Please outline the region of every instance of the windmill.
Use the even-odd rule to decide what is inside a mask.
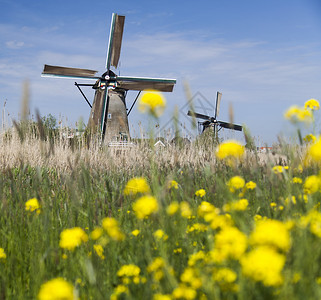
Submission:
[[[176,79],[157,78],[122,76],[117,76],[111,67],[117,69],[120,56],[122,41],[125,17],[117,14],[113,13],[112,18],[106,60],[106,71],[100,76],[96,76],[97,71],[92,70],[49,65],[44,65],[44,69],[42,73],[42,77],[56,77],[80,79],[96,80],[95,84],[82,84],[75,82],[75,84],[90,107],[91,110],[87,127],[92,132],[100,132],[102,140],[113,141],[127,140],[129,136],[128,116],[136,102],[140,93],[142,90],[151,89],[166,92],[172,92]],[[125,100],[128,90],[140,91],[127,114],[126,101]],[[91,86],[95,91],[94,99],[92,106],[81,89],[81,86]]]
[[[222,95],[222,93],[218,92],[217,92],[215,109],[214,110],[214,117],[212,117],[198,113],[192,111],[188,111],[186,115],[191,116],[199,119],[206,120],[198,123],[202,127],[201,130],[202,134],[205,130],[209,130],[213,129],[214,136],[215,136],[217,140],[218,134],[218,132],[223,128],[225,128],[230,129],[238,131],[242,131],[242,127],[243,126],[230,123],[217,120],[219,113],[220,104]]]

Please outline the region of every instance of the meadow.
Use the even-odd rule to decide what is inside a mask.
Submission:
[[[277,150],[287,160],[268,159],[263,162],[256,150],[249,150],[236,141],[227,141],[220,143],[195,141],[190,145],[174,145],[158,149],[147,143],[120,151],[80,139],[73,143],[59,135],[52,139],[42,133],[37,134],[18,126],[8,134],[2,135],[0,146],[1,175],[0,180],[0,299],[235,299],[319,299],[321,295],[321,224],[320,201],[321,179],[320,174],[321,142],[319,138],[312,134],[302,138],[299,133],[299,145],[280,144]],[[311,120],[319,105],[311,101],[303,108],[291,107],[284,117],[297,124]]]

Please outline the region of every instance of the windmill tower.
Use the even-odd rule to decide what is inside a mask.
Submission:
[[[127,140],[130,136],[128,122],[128,116],[125,99],[128,90],[132,90],[141,91],[147,89],[151,89],[166,92],[172,92],[174,86],[177,80],[173,79],[123,76],[118,76],[110,69],[113,67],[117,69],[120,56],[124,26],[125,16],[118,15],[113,12],[112,17],[105,67],[106,71],[100,76],[96,76],[97,71],[84,69],[45,65],[42,74],[43,77],[56,77],[95,80],[95,84],[78,84],[76,81],[75,84],[91,108],[89,119],[87,127],[92,132],[100,132],[102,139],[108,142],[112,141]],[[94,100],[92,106],[81,89],[81,86],[91,86],[95,91]]]

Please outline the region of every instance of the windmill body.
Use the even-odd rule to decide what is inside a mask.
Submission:
[[[91,108],[88,124],[88,129],[92,132],[100,132],[103,140],[109,141],[126,141],[130,136],[128,122],[128,116],[125,99],[128,90],[132,90],[141,91],[147,89],[151,89],[166,92],[172,92],[174,86],[177,80],[173,79],[141,77],[117,76],[111,69],[111,67],[117,68],[119,60],[124,26],[125,16],[121,16],[113,13],[112,18],[106,60],[106,72],[100,76],[96,76],[97,71],[85,69],[45,65],[42,74],[43,77],[54,77],[95,80],[95,84],[80,84],[74,82]],[[92,86],[95,92],[94,100],[92,106],[80,88],[82,86]]]

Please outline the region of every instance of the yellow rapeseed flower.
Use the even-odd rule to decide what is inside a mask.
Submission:
[[[296,106],[292,106],[285,112],[284,117],[290,121],[290,122],[295,123],[300,122],[304,122],[308,123],[312,121],[313,119],[313,115],[311,111],[312,110],[310,110]]]
[[[305,194],[313,194],[319,191],[321,183],[320,177],[319,177],[315,175],[311,175],[306,178],[304,183],[303,188]]]
[[[144,91],[142,96],[140,97],[138,105],[139,110],[143,113],[149,113],[154,116],[158,117],[162,115],[166,106],[166,101],[164,97],[160,92],[153,90],[147,90],[149,91]]]
[[[26,201],[25,205],[25,209],[26,211],[30,211],[31,212],[36,211],[37,214],[40,214],[40,206],[38,200],[35,198],[33,198]]]
[[[178,202],[177,201],[173,201],[175,202],[170,203],[166,209],[167,214],[169,215],[173,215],[179,210],[180,206]]]
[[[181,216],[185,218],[190,218],[192,215],[192,211],[188,202],[186,201],[184,201],[180,203]]]
[[[193,268],[191,267],[187,267],[181,275],[180,278],[183,283],[187,283],[188,284],[195,289],[199,289],[202,285],[202,282],[197,271]]]
[[[103,253],[104,253],[103,247],[99,244],[96,244],[93,246],[96,253],[103,261],[105,258],[105,257]]]
[[[72,251],[83,243],[88,241],[88,237],[84,230],[82,228],[78,227],[73,227],[75,228],[66,229],[61,232],[59,245],[61,248],[66,249]]]
[[[197,294],[196,290],[191,287],[188,286],[184,284],[178,284],[180,285],[176,288],[174,290],[172,293],[172,297],[175,299],[195,299],[197,295]]]
[[[178,182],[174,180],[170,180],[172,181],[169,181],[168,186],[169,189],[178,189]]]
[[[276,165],[278,166],[274,166],[272,169],[275,174],[278,174],[283,173],[284,169],[284,167],[280,165]]]
[[[103,233],[103,229],[100,227],[96,227],[90,234],[90,238],[93,240],[97,240],[101,237]]]
[[[302,184],[302,182],[303,182],[301,178],[297,177],[293,177],[292,182],[295,183]]]
[[[221,262],[227,259],[239,259],[243,255],[246,250],[247,246],[247,239],[246,235],[237,228],[232,226],[227,226],[222,228],[220,232],[216,234],[214,239],[215,243],[215,248],[211,252],[211,256],[214,262]]]
[[[237,201],[236,201],[226,204],[223,206],[223,210],[228,212],[229,211],[243,211],[247,209],[248,205],[249,204],[247,199],[241,199]]]
[[[75,291],[73,285],[68,282],[62,278],[56,278],[47,282],[42,285],[39,292],[38,297],[39,300],[73,300],[77,299]]]
[[[304,106],[306,110],[308,108],[312,110],[319,110],[320,106],[319,102],[315,99],[308,99],[310,100],[306,101]]]
[[[256,281],[260,281],[267,286],[278,286],[282,284],[283,278],[281,273],[284,266],[286,260],[285,256],[279,253],[272,248],[265,246],[259,246],[253,250],[243,256],[240,261],[242,267],[242,271],[244,275]]]
[[[222,160],[228,158],[233,158],[237,159],[241,158],[244,154],[245,148],[238,142],[233,140],[229,140],[222,143],[217,147],[216,152],[216,156],[220,159]]]
[[[218,268],[220,269],[215,269],[212,276],[213,280],[218,282],[225,283],[232,283],[236,281],[237,277],[237,275],[232,269],[228,268]]]
[[[250,182],[247,182],[245,186],[247,190],[252,190],[256,188],[256,183],[252,181],[248,181]]]
[[[104,218],[102,222],[102,226],[103,228],[112,239],[116,241],[121,241],[125,239],[125,235],[124,235],[119,227],[118,222],[116,219],[109,217],[108,218]]]
[[[155,197],[148,195],[147,196],[143,196],[138,199],[133,205],[133,210],[135,213],[137,218],[139,219],[143,219],[150,216],[152,214],[157,212],[159,208],[157,199]]]
[[[150,192],[150,188],[145,178],[141,177],[137,177],[133,178],[128,181],[124,190],[124,194],[127,195],[135,195],[138,193],[140,193],[145,194]]]
[[[156,230],[153,234],[156,239],[161,240],[161,239],[166,240],[168,239],[168,235],[166,235],[164,231],[161,229],[157,229],[159,230]]]
[[[271,246],[284,251],[288,251],[290,247],[291,243],[290,236],[287,226],[282,222],[277,220],[268,219],[264,220],[259,220],[256,224],[255,230],[251,233],[249,240],[250,244],[255,245],[260,245]]]
[[[206,191],[204,189],[200,189],[195,192],[195,196],[201,197],[201,198],[205,196],[206,195]]]
[[[139,276],[140,272],[140,268],[137,266],[133,264],[127,264],[129,265],[124,265],[118,270],[117,275],[117,276],[122,277],[130,277]]]
[[[132,233],[131,231],[132,235],[137,236],[139,235],[140,231],[137,229],[133,230]]]
[[[231,192],[235,192],[235,190],[241,189],[243,188],[245,184],[245,180],[240,176],[235,176],[231,178],[227,183],[227,185],[228,185]]]
[[[6,259],[6,254],[3,248],[0,248],[0,259]]]
[[[316,137],[312,134],[307,134],[303,139],[303,141],[307,144],[314,143],[316,141]]]
[[[313,161],[319,163],[321,162],[321,140],[320,135],[317,140],[308,148],[307,153],[307,158],[309,158]]]

